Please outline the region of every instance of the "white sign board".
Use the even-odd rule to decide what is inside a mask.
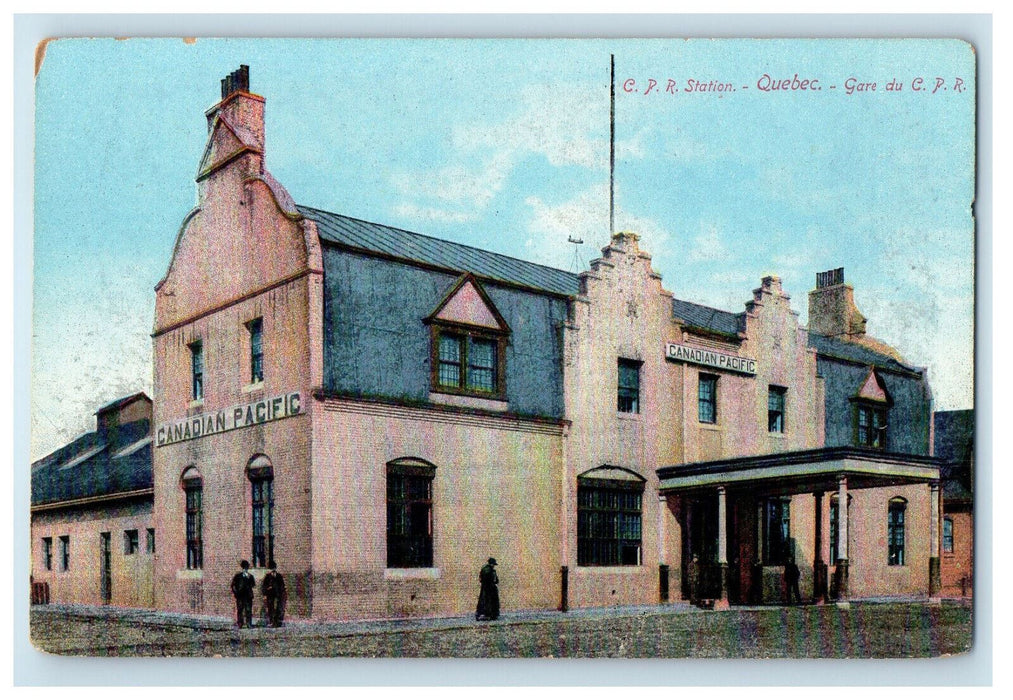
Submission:
[[[168,422],[159,425],[156,432],[156,445],[160,447],[167,445],[273,421],[300,414],[301,410],[301,396],[297,391],[247,404],[235,406],[212,413],[207,413],[180,420]]]
[[[674,343],[666,343],[666,358],[670,360],[707,366],[720,370],[755,375],[756,371],[756,359],[727,354],[707,349],[691,347]]]

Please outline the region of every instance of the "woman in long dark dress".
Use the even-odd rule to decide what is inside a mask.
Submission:
[[[498,577],[494,568],[498,562],[493,558],[489,558],[487,564],[480,570],[480,593],[476,610],[476,620],[496,620],[499,615],[500,605],[498,591]]]

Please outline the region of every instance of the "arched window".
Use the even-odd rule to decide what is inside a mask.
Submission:
[[[387,568],[424,568],[433,566],[433,547],[432,488],[436,467],[427,461],[415,458],[401,458],[386,464],[387,520]]]
[[[900,497],[890,499],[888,510],[888,565],[902,566],[905,564],[905,516],[907,501]]]
[[[186,569],[202,569],[203,563],[203,542],[202,538],[203,516],[203,499],[202,488],[203,482],[199,470],[192,465],[184,471],[181,477],[181,485],[185,494],[186,544]]]
[[[579,475],[577,482],[577,557],[579,566],[637,566],[642,564],[641,544],[642,536],[642,502],[645,480],[637,474],[623,468],[604,466]]]
[[[252,543],[251,562],[253,567],[267,568],[273,559],[274,529],[273,506],[273,465],[266,455],[255,455],[247,464],[247,473],[251,486],[252,530]]]

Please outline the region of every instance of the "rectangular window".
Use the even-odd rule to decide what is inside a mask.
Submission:
[[[433,467],[389,465],[387,473],[387,568],[424,568],[433,566],[432,486],[435,473]]]
[[[253,535],[252,540],[252,566],[257,567],[266,567],[273,558],[273,542],[274,538],[273,527],[273,477],[251,478]]]
[[[637,566],[641,564],[642,510],[643,483],[639,482],[627,482],[599,479],[578,479],[578,502],[577,553],[579,566]]]
[[[491,339],[469,338],[468,363],[468,388],[488,392],[496,391],[496,361],[497,343]]]
[[[699,374],[698,399],[698,412],[699,422],[713,424],[717,423],[717,394],[716,389],[718,377],[713,375]]]
[[[953,553],[954,549],[953,528],[953,520],[948,517],[943,519],[943,533],[942,537],[943,551],[947,553]]]
[[[857,408],[857,445],[862,446],[884,449],[886,448],[887,427],[887,412],[885,408],[859,404]]]
[[[438,381],[441,386],[456,387],[461,386],[462,366],[462,337],[445,333],[440,333],[439,338],[439,358]]]
[[[623,359],[618,359],[618,386],[617,411],[625,413],[639,413],[640,362]]]
[[[262,327],[262,319],[258,318],[249,322],[247,326],[250,338],[250,379],[251,383],[255,383],[262,382],[264,377],[263,368]]]
[[[60,551],[61,571],[68,571],[70,564],[70,539],[69,535],[65,535],[59,537],[60,547]]]
[[[888,565],[904,566],[905,562],[905,520],[906,502],[900,498],[891,500],[888,511]]]
[[[768,431],[774,433],[785,433],[785,422],[784,418],[786,389],[784,387],[770,386],[768,390]]]
[[[138,552],[139,546],[139,541],[138,530],[134,529],[132,530],[124,530],[124,555],[132,555]]]
[[[184,481],[185,486],[186,504],[185,508],[186,528],[187,569],[201,569],[203,556],[202,541],[202,521],[203,517],[202,498],[202,484],[200,479],[189,479]]]
[[[152,528],[148,528],[146,532],[146,552],[149,554],[154,554],[156,550],[155,549],[155,530]]]
[[[204,358],[202,341],[196,341],[189,346],[191,353],[192,393],[192,399],[197,400],[202,399],[204,395]]]
[[[43,556],[43,564],[45,571],[52,571],[52,554],[53,556],[52,546],[53,542],[51,537],[42,538]]]
[[[784,565],[793,555],[790,536],[790,498],[773,498],[766,501],[765,514],[763,548],[763,560],[765,564],[774,565]]]
[[[501,394],[501,341],[496,338],[477,335],[466,332],[453,332],[442,329],[434,332],[436,346],[435,357],[436,368],[433,387],[438,390],[455,390],[459,392],[478,395]]]

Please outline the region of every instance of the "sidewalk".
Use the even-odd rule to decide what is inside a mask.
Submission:
[[[565,613],[554,610],[505,611],[497,621],[475,621],[473,616],[438,617],[341,621],[327,621],[300,619],[288,619],[282,628],[263,627],[260,620],[255,619],[253,628],[240,630],[235,627],[234,619],[229,617],[107,606],[56,604],[32,606],[32,613],[57,614],[84,619],[107,619],[153,627],[236,632],[241,634],[302,635],[337,637],[422,630],[441,630],[583,619],[633,617],[641,615],[707,613],[687,603],[676,602],[668,605],[640,606],[622,606],[573,609]]]
[[[445,630],[475,627],[502,626],[558,621],[633,617],[651,615],[682,615],[686,614],[719,615],[723,613],[700,609],[685,602],[674,602],[670,604],[576,608],[564,613],[554,610],[505,611],[497,621],[475,621],[473,616],[465,616],[343,621],[325,621],[306,619],[287,619],[283,628],[260,627],[261,621],[255,618],[253,629],[237,630],[232,617],[203,615],[109,606],[54,604],[31,607],[32,611],[44,614],[57,614],[91,620],[106,619],[161,628],[180,628],[207,631],[233,632],[244,635],[319,636],[336,637],[404,632],[422,630]],[[927,603],[924,598],[901,598],[853,600],[852,604],[868,605],[890,603]],[[734,606],[732,611],[768,610],[775,606]]]

